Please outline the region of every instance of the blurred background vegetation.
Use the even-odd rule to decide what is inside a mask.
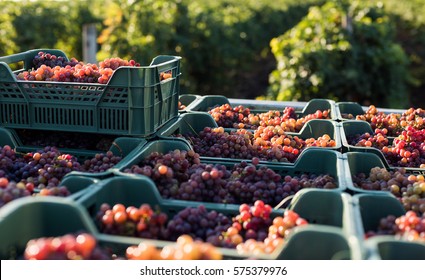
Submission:
[[[371,0],[367,1],[331,0],[214,0],[131,0],[127,1],[109,0],[92,0],[88,1],[0,1],[0,56],[6,55],[37,48],[55,48],[63,50],[68,56],[82,60],[82,29],[84,24],[96,23],[98,35],[98,60],[117,56],[127,59],[131,58],[145,65],[149,64],[153,57],[160,54],[180,55],[182,59],[181,92],[193,94],[219,94],[232,98],[265,99],[295,101],[306,101],[312,98],[329,98],[339,101],[356,101],[364,105],[372,104],[382,107],[401,108],[425,106],[425,0]]]

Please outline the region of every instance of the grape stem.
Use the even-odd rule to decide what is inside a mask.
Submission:
[[[282,201],[278,203],[274,208],[274,210],[278,210],[279,209],[288,202],[292,200],[294,196],[295,195],[290,195],[288,196],[281,200]]]

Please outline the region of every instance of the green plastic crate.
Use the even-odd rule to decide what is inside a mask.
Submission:
[[[270,168],[283,175],[298,175],[306,173],[309,174],[328,174],[334,177],[338,183],[338,191],[342,191],[345,190],[345,181],[343,180],[344,170],[342,158],[342,154],[333,150],[316,148],[318,149],[307,149],[302,153],[294,164],[273,163],[267,162],[260,162],[260,166],[265,165]],[[168,152],[176,149],[183,150],[190,150],[192,149],[189,144],[185,140],[177,138],[168,138],[151,141],[141,148],[138,154],[134,156],[126,162],[117,164],[114,170],[118,174],[128,168],[141,162],[153,152],[167,153]],[[242,160],[223,158],[213,158],[201,157],[201,162],[206,163],[219,163],[231,167],[235,164],[243,161],[250,162],[250,160]],[[321,164],[316,164],[319,160]]]
[[[296,108],[296,113],[299,118],[309,114],[313,114],[318,110],[330,110],[330,119],[335,120],[337,119],[336,112],[336,106],[334,101],[329,99],[311,99],[305,106],[304,108]],[[193,111],[198,111],[207,112],[213,108],[219,106],[226,104],[230,104],[234,107],[240,105],[235,102],[231,103],[229,99],[222,95],[205,95],[200,98],[195,102],[194,102],[186,109]],[[250,105],[245,107],[249,108],[252,113],[259,113],[266,112],[270,110],[278,110],[282,111],[286,106],[255,106],[255,99]]]
[[[352,119],[347,118],[346,114],[351,114],[355,120],[356,116],[365,114],[366,110],[367,107],[362,107],[359,103],[355,102],[337,102],[336,105],[336,112],[337,120],[339,121],[354,120]],[[395,113],[400,114],[405,111],[403,110],[397,109],[381,108],[377,108],[379,112],[382,112],[386,114]]]
[[[417,242],[413,242],[398,240],[392,237],[388,236],[380,236],[378,237],[373,237],[366,241],[366,248],[368,248],[368,254],[367,258],[370,260],[425,260],[425,243]]]
[[[86,208],[91,217],[95,216],[102,203],[109,203],[111,206],[117,203],[121,203],[127,206],[139,206],[144,203],[148,203],[154,209],[158,207],[170,217],[187,207],[196,207],[202,204],[209,210],[215,210],[226,215],[237,213],[238,206],[222,204],[207,203],[201,203],[197,202],[167,199],[162,198],[153,182],[148,177],[139,175],[130,175],[126,176],[118,176],[103,180],[76,200]]]
[[[71,195],[65,198],[74,200],[80,196],[94,184],[101,180],[114,176],[113,169],[110,169],[106,171],[98,173],[92,173],[76,171],[73,171],[65,175],[60,184],[60,186],[66,186]],[[147,142],[147,140],[143,138],[125,137],[117,137],[109,150],[113,152],[116,155],[121,155],[123,160],[118,164],[127,164],[127,161],[131,161],[139,152],[139,151]],[[20,141],[15,136],[12,129],[0,128],[0,146],[9,145],[18,152],[21,153],[33,152],[43,148],[42,147],[28,146],[23,146]],[[71,154],[77,157],[80,162],[82,162],[86,159],[92,158],[101,151],[92,151],[73,149],[60,149],[61,152],[65,154]],[[35,194],[41,190],[35,189]]]
[[[398,168],[395,166],[390,166],[383,153],[379,149],[372,147],[359,147],[349,144],[347,139],[354,136],[359,135],[366,133],[374,134],[374,133],[369,123],[362,121],[354,120],[356,121],[345,121],[340,123],[341,129],[342,153],[353,152],[358,152],[369,153],[374,154],[379,157],[383,164],[387,169],[392,168]],[[425,174],[425,169],[422,168],[404,167],[407,172],[415,174]],[[391,144],[393,139],[392,137],[388,137],[389,143]]]
[[[113,142],[108,151],[112,151],[114,154],[122,157],[121,164],[124,164],[134,156],[135,154],[149,141],[143,138],[131,137],[118,137]],[[13,129],[8,129],[0,127],[0,146],[8,145],[15,149],[19,153],[25,153],[32,152],[45,148],[36,146],[24,145]],[[77,157],[79,162],[83,162],[87,159],[93,158],[98,153],[105,153],[105,151],[91,150],[86,150],[67,148],[60,148],[59,150],[64,154],[70,154]],[[72,174],[77,174],[87,176],[93,176],[97,178],[108,177],[112,175],[105,172],[92,174],[83,172],[72,172]]]
[[[270,260],[354,260],[359,259],[358,254],[359,248],[351,243],[349,239],[344,235],[340,229],[331,226],[315,225],[308,225],[302,227],[296,228],[284,244],[276,249],[272,254],[239,254],[235,249],[217,248],[223,254],[223,260],[240,260],[247,259]],[[100,244],[109,248],[114,252],[123,255],[127,246],[136,245],[142,242],[148,242],[154,245],[159,249],[174,243],[166,241],[141,239],[130,237],[113,236],[104,234],[97,234],[97,239]]]
[[[175,137],[172,135],[180,134],[184,134],[191,133],[196,135],[200,132],[206,127],[214,128],[219,126],[217,124],[211,115],[205,112],[187,112],[189,113],[182,114],[174,121],[168,123],[157,131],[156,135],[160,137]]]
[[[178,134],[191,134],[196,135],[206,127],[217,127],[217,125],[213,118],[208,113],[202,112],[190,112],[185,114],[181,114],[175,121],[171,122],[159,130],[156,135],[161,138],[166,139],[173,139]],[[293,136],[296,136],[302,139],[315,138],[320,137],[327,133],[336,143],[335,147],[324,147],[326,148],[312,147],[306,148],[300,155],[307,150],[312,149],[316,149],[333,150],[338,151],[342,149],[342,144],[340,132],[341,128],[337,122],[330,120],[323,120],[315,119],[307,122],[299,133],[287,133]],[[200,158],[216,161],[218,159],[214,157],[209,157],[203,156]],[[234,160],[230,158],[225,158],[229,160]],[[279,163],[283,165],[287,163]],[[219,158],[220,161],[223,158]]]
[[[343,167],[345,171],[343,174],[344,178],[344,184],[351,193],[381,193],[384,191],[376,190],[367,190],[354,186],[353,177],[360,173],[369,174],[371,169],[375,167],[384,168],[389,170],[393,169],[386,166],[380,157],[373,153],[357,152],[349,152],[343,154]]]
[[[355,120],[347,120],[347,121],[340,123],[341,130],[342,151],[345,152],[355,151],[368,152],[374,153],[384,159],[382,152],[375,148],[369,147],[359,147],[352,145],[348,144],[348,138],[353,137],[357,135],[361,135],[365,133],[370,133],[372,136],[374,133],[369,123],[365,121]]]
[[[356,231],[360,239],[364,239],[365,234],[369,231],[375,231],[378,227],[381,218],[387,217],[389,215],[393,215],[397,217],[405,214],[405,210],[400,202],[396,197],[391,194],[387,192],[383,192],[379,193],[367,193],[355,194],[352,199],[354,208]]]
[[[312,259],[332,259],[339,252],[339,258],[351,258],[358,256],[359,248],[352,252],[355,243],[350,242],[347,236],[351,229],[349,224],[342,224],[350,221],[347,217],[350,212],[350,203],[348,194],[334,193],[310,189],[302,191],[294,200],[289,208],[297,212],[311,223],[306,229],[296,229],[301,233],[293,234],[284,247],[278,250],[274,255],[257,257],[267,259],[301,259],[305,258]],[[106,202],[112,205],[116,203],[122,203],[127,206],[132,205],[137,206],[143,203],[149,203],[153,208],[157,206],[170,217],[186,207],[190,206],[194,207],[198,206],[200,202],[193,202],[162,199],[151,181],[144,176],[131,176],[115,177],[100,182],[98,187],[91,189],[77,200],[82,205],[86,208],[90,216],[94,217],[101,204]],[[98,234],[104,238],[108,239],[110,243],[125,244],[124,248],[130,244],[137,244],[142,241],[153,241],[140,238],[108,235]],[[235,215],[238,211],[238,205],[231,205],[208,203],[201,203],[208,209],[228,215]],[[253,256],[245,255],[239,255],[235,250],[225,250],[226,258],[237,259]],[[283,208],[273,211],[274,216],[283,214]],[[155,241],[157,246],[163,246],[170,243],[164,241]],[[312,246],[310,242],[321,243],[324,239],[327,245],[318,245]],[[304,250],[298,250],[300,246]],[[310,204],[314,201],[314,205]]]
[[[373,192],[369,193],[364,193],[354,194],[352,198],[354,218],[355,232],[363,248],[363,257],[368,259],[367,241],[372,238],[365,239],[366,233],[377,230],[381,219],[386,217],[389,215],[393,215],[397,217],[404,215],[406,212],[399,200],[391,194],[387,192]]]
[[[303,154],[303,158],[294,166],[288,165],[265,165],[283,177],[287,175],[294,176],[299,176],[303,174],[328,174],[334,178],[335,178],[337,186],[335,189],[317,189],[313,188],[309,189],[304,189],[304,191],[311,190],[320,190],[326,192],[333,192],[338,193],[332,197],[334,200],[339,196],[341,192],[345,191],[345,184],[344,184],[340,156],[338,152],[322,150],[312,150]],[[120,176],[129,177],[137,176],[146,177],[141,175],[125,173],[123,172],[126,168],[130,168],[134,164],[138,164],[153,151],[162,152],[168,151],[168,149],[171,145],[166,142],[162,142],[162,146],[157,143],[152,145],[162,149],[151,149],[147,144],[146,150],[142,150],[132,163],[126,166],[120,166],[120,170],[114,170],[115,175]],[[234,162],[224,160],[219,163],[230,169],[234,166],[235,162]],[[153,188],[155,189],[154,193],[161,197],[153,181],[149,178],[147,179],[151,182],[146,188]],[[221,204],[226,208],[230,207],[236,210],[239,206],[237,205],[227,204]],[[286,206],[291,197],[288,197],[282,201],[282,205]],[[201,160],[202,163],[209,163],[216,164],[219,162],[213,162],[205,160]],[[316,163],[319,159],[324,164],[317,165]],[[165,199],[174,203],[178,200],[170,199]],[[188,202],[183,200],[178,203],[183,203]],[[277,205],[270,205],[273,207],[279,206]],[[333,206],[330,202],[329,207]],[[264,164],[260,164],[260,166],[264,166]],[[207,204],[206,202],[202,202],[203,204]],[[218,204],[212,203],[214,205]]]
[[[178,114],[178,107],[180,68],[181,57],[163,55],[155,57],[149,66],[139,67],[121,67],[116,70],[107,85],[92,83],[75,83],[24,81],[18,80],[7,64],[23,61],[25,68],[14,73],[31,68],[31,61],[38,52],[42,51],[66,57],[64,53],[58,50],[38,49],[0,58],[0,125],[9,128],[21,128],[66,131],[73,131],[125,135],[148,136],[156,132],[156,130]],[[172,72],[172,77],[160,82],[160,72]]]
[[[327,174],[335,178],[336,184],[336,189],[325,189],[324,192],[335,192],[339,193],[345,190],[343,168],[342,155],[338,152],[330,150],[320,149],[310,149],[301,155],[299,160],[293,165],[283,164],[268,164],[260,163],[260,166],[266,166],[282,176],[283,177],[287,175],[294,176],[299,176],[302,174]],[[172,150],[178,149],[183,150],[188,150],[191,148],[183,141],[162,139],[150,142],[141,149],[139,154],[125,164],[118,164],[112,172],[118,176],[140,176],[142,175],[125,173],[124,170],[140,163],[153,152],[166,153]],[[229,170],[236,164],[245,160],[238,160],[240,161],[224,159],[213,161],[201,158],[201,163],[212,164],[220,164],[226,166]],[[291,196],[281,202],[286,206]],[[156,189],[155,184],[152,180],[148,178],[155,190],[160,195]],[[225,207],[231,207],[237,210],[238,206],[229,204]],[[318,159],[323,164],[317,165],[316,163]],[[270,205],[274,207],[278,205]]]
[[[35,238],[59,236],[80,231],[84,231],[92,234],[96,233],[96,228],[85,211],[80,205],[73,201],[61,198],[49,197],[36,197],[38,198],[25,197],[11,202],[3,207],[0,212],[0,259],[16,258],[22,255],[28,241]]]
[[[342,121],[351,119],[346,116],[349,114],[351,114],[355,120],[357,115],[363,115],[365,112],[362,106],[359,104],[355,102],[338,102],[336,103],[337,113],[337,120]]]

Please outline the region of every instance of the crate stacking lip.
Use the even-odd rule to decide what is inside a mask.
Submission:
[[[24,61],[27,70],[31,67],[29,61],[40,51],[60,54],[65,57],[67,56],[58,50],[32,50],[25,52],[0,58],[0,124],[5,127],[12,128],[25,128],[49,130],[90,132],[97,133],[143,136],[149,136],[165,123],[178,114],[178,108],[180,68],[181,57],[177,56],[161,55],[154,58],[149,66],[139,67],[122,66],[115,70],[107,85],[92,83],[73,83],[30,81],[17,80],[14,74],[25,69],[12,72],[7,63]],[[159,75],[163,72],[171,72],[172,77],[162,81]]]

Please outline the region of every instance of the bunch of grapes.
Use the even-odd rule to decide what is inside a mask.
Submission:
[[[143,238],[176,241],[179,236],[187,234],[196,239],[202,240],[206,240],[211,236],[218,236],[230,226],[231,220],[226,216],[215,211],[209,211],[202,205],[195,207],[187,207],[175,214],[172,219],[168,220],[168,216],[164,213],[159,211],[154,212],[149,204],[142,204],[139,208],[132,206],[126,207],[122,204],[118,203],[112,207],[104,202],[97,213],[95,219],[98,227],[101,232],[108,234],[139,237]]]
[[[133,60],[126,60],[116,57],[112,58],[108,58],[101,62],[97,65],[89,63],[86,64],[73,58],[69,61],[65,61],[64,57],[52,55],[49,53],[40,52],[33,58],[33,68],[27,71],[20,72],[16,76],[18,80],[35,81],[73,82],[82,83],[94,83],[107,84],[115,70],[123,66],[134,67],[138,67],[141,65]],[[173,76],[169,71],[160,73],[160,81],[171,78]]]
[[[104,172],[113,167],[123,159],[119,156],[115,156],[112,151],[108,151],[105,153],[99,153],[97,154],[91,159],[86,160],[82,166],[82,170],[85,172],[93,173],[97,173]]]
[[[57,237],[46,237],[35,239],[28,241],[24,254],[24,258],[27,260],[105,260],[112,259],[112,255],[108,252],[99,247],[95,238],[93,235],[86,233],[80,233],[78,234],[68,234]]]
[[[404,240],[425,242],[425,214],[419,215],[413,211],[407,211],[405,214],[399,217],[395,217],[394,215],[389,215],[380,219],[380,222],[377,230],[371,230],[366,233],[365,238],[378,235],[395,235],[396,237]]]
[[[292,210],[285,211],[284,216],[277,216],[272,220],[270,216],[272,212],[271,206],[258,199],[252,206],[245,204],[241,204],[239,208],[239,214],[232,218],[233,224],[220,236],[215,236],[209,241],[217,246],[235,248],[241,253],[247,253],[255,255],[262,254],[270,254],[279,246],[280,246],[289,235],[292,229],[297,226],[308,224],[306,220],[302,218]]]
[[[382,152],[390,166],[399,167],[404,167],[425,168],[425,129],[418,130],[411,126],[407,126],[390,144],[387,134],[389,130],[385,129],[376,129],[374,134],[366,133],[359,135],[354,135],[347,138],[348,143],[351,145],[363,147],[373,147],[378,149]]]
[[[404,216],[398,217],[395,221],[396,227],[397,225],[396,235],[398,235],[402,238],[411,241],[416,241],[425,242],[425,214],[418,216],[416,212],[412,211],[408,211]]]
[[[269,228],[272,224],[272,219],[269,217],[272,211],[272,207],[260,200],[257,200],[252,207],[247,204],[241,204],[239,208],[239,214],[232,218],[233,223],[220,237],[220,241],[221,243],[230,247],[235,247],[247,240],[251,239],[263,242],[268,235]]]
[[[225,215],[214,210],[210,211],[207,210],[204,205],[200,205],[197,207],[187,207],[176,214],[168,223],[166,229],[166,240],[175,241],[179,236],[187,234],[193,238],[209,242],[215,245],[211,240],[215,239],[215,237],[220,236],[222,232],[226,231],[231,224],[231,219]]]
[[[164,154],[156,152],[153,152],[140,163],[124,170],[124,172],[144,175],[153,179],[161,193],[167,198],[172,192],[174,195],[177,190],[179,183],[189,180],[190,176],[188,171],[190,166],[200,163],[199,155],[192,150],[186,151],[175,150]]]
[[[393,114],[395,113],[385,114],[384,112],[380,112],[374,105],[371,105],[363,115],[357,115],[355,120],[362,120],[368,122],[371,126],[373,130],[377,129],[387,129],[387,136],[397,136],[403,129],[400,123],[400,114]]]
[[[6,146],[0,148],[1,167],[0,176],[6,178],[11,181],[18,182],[22,181],[26,183],[33,183],[36,187],[53,186],[57,186],[60,180],[68,173],[74,170],[80,171],[80,166],[76,159],[70,155],[62,154],[55,148],[51,147],[47,147],[35,153],[28,153],[21,157],[17,157],[15,151],[11,149],[11,147],[6,145]]]
[[[52,54],[40,51],[34,58],[32,62],[33,62],[34,68],[37,69],[43,66],[48,66],[52,68],[56,67],[54,66],[64,67],[68,65],[72,67],[80,63],[77,59],[73,58],[69,60],[71,61],[66,61],[65,57],[53,55]]]
[[[219,250],[211,244],[203,242],[199,240],[195,240],[189,235],[182,235],[177,238],[176,243],[172,245],[165,245],[162,249],[158,249],[152,244],[148,242],[142,242],[135,246],[128,247],[126,251],[126,257],[130,260],[221,260],[223,256]]]
[[[90,83],[96,83],[107,84],[113,73],[116,69],[122,66],[129,66],[136,67],[141,65],[133,60],[128,61],[120,58],[109,58],[99,63],[99,66],[88,63],[86,64],[73,58],[69,61],[65,61],[64,57],[53,55],[44,52],[40,52],[33,58],[33,69],[21,72],[17,75],[17,79],[21,80],[36,81],[48,81],[67,82]]]
[[[186,109],[186,105],[182,104],[181,101],[178,101],[178,110],[182,110]]]
[[[23,157],[24,161],[23,165],[19,164],[19,168],[15,168],[15,181],[26,180],[33,177],[35,186],[42,188],[45,186],[58,186],[59,183],[65,175],[73,171],[81,171],[81,167],[76,157],[68,154],[62,154],[57,148],[48,146],[34,153],[28,153]]]
[[[114,57],[116,58],[107,58],[103,60],[103,61],[99,63],[99,67],[102,68],[111,68],[109,69],[115,70],[122,66],[140,67],[140,63],[138,63],[133,60],[125,60],[118,57]]]
[[[282,245],[289,236],[293,228],[300,226],[307,225],[308,223],[305,219],[300,217],[297,213],[291,210],[286,210],[283,217],[279,216],[274,218],[271,225],[268,229],[268,233],[267,237],[263,240],[256,240],[252,238],[247,240],[244,242],[237,245],[236,249],[241,253],[245,253],[257,255],[258,254],[269,254],[273,252],[276,248]]]
[[[20,183],[16,184],[15,182],[9,182],[8,178],[0,177],[0,208],[11,201],[22,197],[31,196],[32,192],[32,190],[28,190],[25,184],[24,183]]]
[[[186,181],[180,181],[176,192],[169,192],[170,197],[177,199],[208,202],[223,203],[234,203],[235,200],[229,192],[227,186],[232,174],[224,165],[218,164],[196,164],[189,167],[188,171],[189,179]],[[161,189],[160,192],[167,194],[167,192]]]
[[[379,222],[378,226],[376,230],[369,230],[369,231],[365,233],[365,238],[368,238],[379,235],[395,235],[397,230],[397,225],[396,227],[395,221],[397,217],[393,215],[388,215],[388,216],[381,218]]]
[[[371,169],[369,174],[360,173],[353,176],[353,183],[355,187],[367,190],[386,191],[390,192],[399,199],[406,211],[413,211],[419,214],[425,213],[425,177],[422,175],[418,175],[408,174],[404,168],[401,168],[393,170],[388,170],[384,168],[375,167]]]
[[[349,136],[347,140],[350,145],[361,147],[373,147],[382,150],[389,145],[388,132],[389,131],[385,128],[382,129],[376,128],[373,135],[367,132],[360,135],[357,135]]]
[[[157,213],[151,208],[149,204],[143,204],[138,207],[132,206],[125,207],[124,205],[119,203],[112,206],[106,203],[103,203],[96,215],[96,223],[100,231],[107,234],[131,236],[154,239],[163,239],[165,227],[168,218],[165,213]]]
[[[400,135],[393,140],[393,144],[391,146],[382,148],[382,152],[383,152],[387,159],[389,164],[395,166],[414,167],[425,168],[425,129],[418,130],[411,126],[408,126]]]
[[[371,105],[364,114],[356,116],[356,119],[366,121],[371,125],[372,129],[386,129],[388,132],[388,136],[392,137],[396,137],[400,135],[409,125],[417,129],[425,129],[424,119],[425,115],[425,110],[418,108],[410,108],[401,114],[397,113],[391,113],[387,114],[382,112],[379,112],[375,106]]]
[[[66,186],[61,186],[60,183],[65,175],[73,171],[83,171],[92,173],[105,171],[113,166],[121,160],[121,157],[116,157],[109,151],[105,154],[98,154],[85,165],[82,167],[74,156],[67,154],[62,154],[57,148],[48,146],[36,152],[23,154],[18,156],[10,146],[6,145],[0,148],[0,177],[2,190],[0,190],[1,198],[0,207],[11,200],[21,197],[30,195],[53,196],[58,196],[65,197],[71,194]]]
[[[218,106],[210,110],[209,109],[209,113],[214,119],[218,125],[227,128],[239,128],[243,127],[249,129],[255,128],[255,125],[259,125],[254,122],[250,124],[247,117],[251,114],[249,108],[245,108],[241,105],[233,107],[229,104],[223,104],[225,105]]]

